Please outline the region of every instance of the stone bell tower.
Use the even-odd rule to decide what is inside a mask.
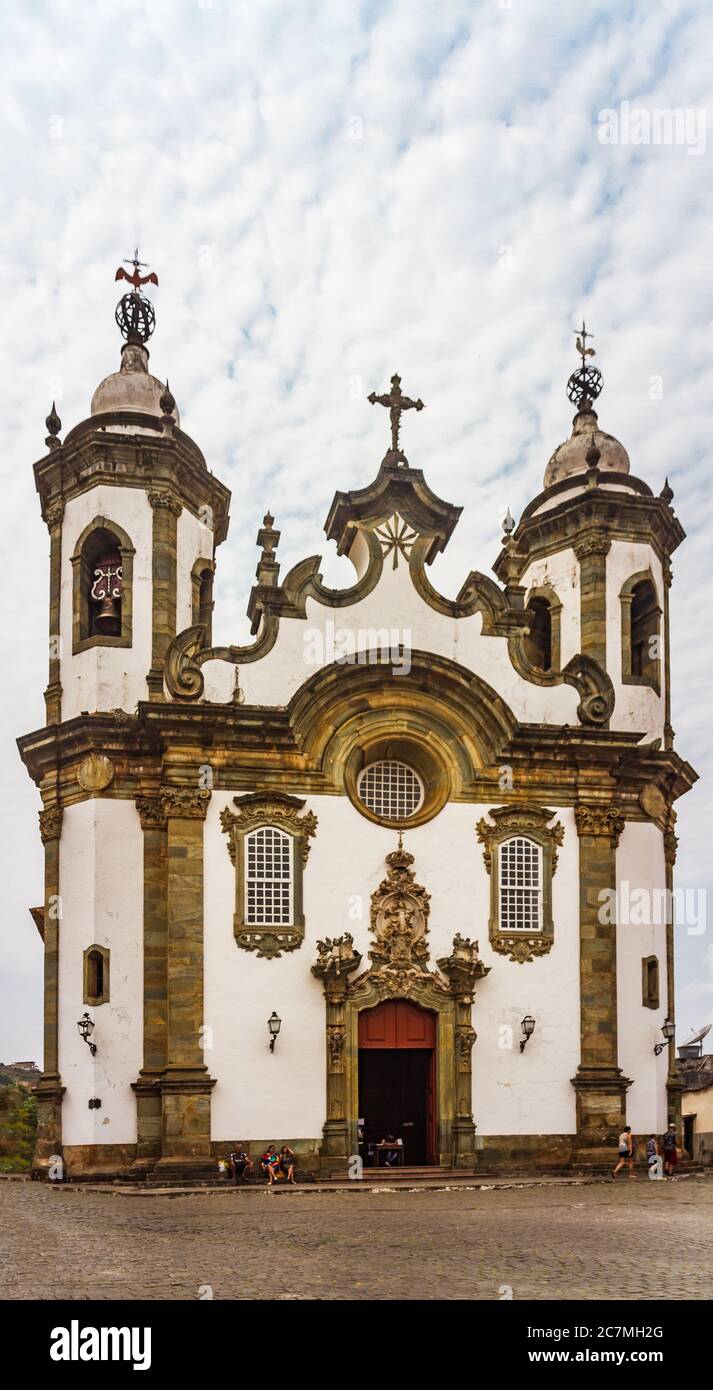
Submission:
[[[178,631],[199,623],[210,644],[215,548],[227,536],[229,492],[210,472],[199,448],[183,429],[171,389],[149,371],[148,343],[155,326],[155,311],[142,286],[159,283],[155,273],[143,275],[137,252],[115,275],[129,284],[116,309],[116,322],[124,340],[119,369],[102,380],[92,397],[89,415],[61,438],[61,422],[53,405],[47,420],[47,455],[34,465],[36,485],[50,537],[49,676],[46,692],[46,727],[20,740],[21,753],[43,797],[40,825],[46,855],[44,907],[33,910],[45,946],[44,1075],[39,1087],[40,1116],[39,1159],[61,1151],[62,1130],[69,1114],[72,1145],[87,1145],[116,1136],[116,1148],[135,1142],[136,1115],[109,1107],[105,1093],[99,1115],[88,1114],[86,1095],[100,1097],[103,1066],[132,1083],[142,1064],[140,947],[143,834],[135,804],[136,777],[129,771],[138,713],[164,703],[164,666],[167,649]],[[87,1073],[88,1054],[77,1034],[77,1021],[86,1005],[105,1006],[98,1018],[115,1025]],[[163,768],[138,757],[148,781],[161,779]],[[101,960],[102,991],[88,976]],[[107,987],[111,955],[111,997]]]
[[[525,508],[517,527],[508,513],[503,549],[494,567],[499,578],[516,587],[532,623],[526,645],[533,679],[546,683],[577,651],[596,662],[612,684],[612,714],[601,726],[600,741],[611,740],[610,764],[595,794],[581,792],[575,809],[580,858],[580,948],[581,1062],[573,1082],[577,1096],[577,1130],[582,1151],[595,1146],[603,1124],[615,1132],[625,1121],[629,1080],[619,1064],[618,1034],[626,1024],[626,989],[636,990],[635,975],[640,967],[621,927],[603,925],[598,914],[602,894],[636,871],[632,836],[642,828],[625,829],[624,800],[634,798],[638,816],[653,823],[660,836],[644,857],[656,887],[671,889],[675,847],[674,778],[665,794],[657,784],[656,753],[673,749],[670,694],[669,588],[671,583],[671,555],[686,536],[671,506],[673,493],[667,482],[657,497],[646,482],[632,475],[628,452],[616,438],[601,429],[594,405],[602,390],[602,373],[589,361],[594,354],[584,322],[576,340],[582,364],[570,375],[566,394],[576,408],[571,436],[554,451],[545,469],[543,490]],[[666,924],[663,1002],[669,1019],[674,1020],[673,924]],[[669,1115],[676,1115],[679,1102],[673,1039],[668,1046]],[[617,737],[637,731],[640,741],[636,759],[617,753]],[[631,969],[633,985],[626,984],[626,971]]]

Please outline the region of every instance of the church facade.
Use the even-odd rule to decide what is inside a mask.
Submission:
[[[392,441],[372,483],[333,497],[324,530],[356,571],[351,588],[328,589],[313,555],[281,577],[274,517],[265,515],[249,609],[253,640],[242,647],[213,645],[212,595],[217,549],[227,538],[229,495],[181,425],[173,395],[147,368],[153,312],[136,271],[116,314],[125,342],[120,369],[96,388],[89,417],[64,436],[54,408],[35,481],[50,538],[49,663],[45,726],[19,740],[20,753],[41,795],[40,830],[45,852],[44,903],[31,911],[44,940],[44,1053],[36,1166],[43,1171],[61,1154],[69,1174],[203,1174],[239,1137],[257,1154],[271,1138],[295,1148],[303,1171],[338,1173],[376,1164],[385,1135],[400,1137],[406,1165],[466,1169],[602,1162],[624,1123],[649,1134],[681,1114],[673,1038],[674,946],[670,907],[676,844],[674,803],[696,776],[675,750],[670,718],[669,597],[672,553],[684,538],[667,484],[658,496],[632,473],[625,448],[601,429],[593,406],[601,384],[584,339],[568,393],[576,408],[571,437],[551,455],[542,489],[515,524],[508,513],[493,578],[472,570],[454,599],[434,588],[428,570],[459,522],[460,508],[438,498],[401,449],[402,412],[413,435],[422,403],[403,396],[398,376],[375,402],[389,409]]]

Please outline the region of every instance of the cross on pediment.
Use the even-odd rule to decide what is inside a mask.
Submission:
[[[399,446],[400,420],[404,410],[413,409],[420,411],[425,407],[422,399],[414,400],[402,394],[401,387],[401,379],[398,374],[394,374],[391,379],[391,391],[387,394],[378,394],[372,391],[367,398],[371,404],[377,403],[389,409],[390,413],[391,433],[391,448],[386,453],[383,463],[407,464],[408,460]]]

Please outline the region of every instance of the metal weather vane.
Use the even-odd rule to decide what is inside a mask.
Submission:
[[[401,379],[398,374],[394,374],[391,379],[391,391],[387,394],[378,394],[372,391],[367,398],[371,404],[377,403],[389,409],[390,413],[391,433],[391,447],[385,456],[384,461],[407,464],[407,458],[399,446],[399,439],[401,415],[405,410],[414,409],[419,412],[425,407],[422,399],[414,400],[404,395],[401,390]]]
[[[596,355],[594,349],[587,346],[587,339],[595,336],[586,330],[586,324],[583,319],[581,329],[573,330],[576,335],[576,348],[581,358],[581,366],[571,374],[567,384],[567,393],[569,400],[577,406],[578,410],[588,410],[601,393],[603,383],[601,372],[595,367],[587,364],[587,359]]]
[[[129,274],[121,265],[117,270],[115,276],[115,281],[126,280],[132,287],[131,291],[123,295],[116,309],[115,318],[122,335],[130,345],[144,345],[152,335],[155,325],[155,312],[152,304],[142,292],[142,286],[151,283],[158,286],[158,275],[153,271],[143,277],[140,273],[141,269],[146,269],[147,265],[139,260],[139,252],[137,247],[132,258],[124,260],[124,264],[133,266],[133,273]]]
[[[139,275],[139,270],[147,267],[148,263],[144,263],[139,260],[139,251],[136,247],[132,258],[125,258],[123,264],[133,266],[133,274],[130,275],[127,271],[123,269],[123,265],[118,268],[115,275],[115,282],[124,279],[134,286],[135,290],[139,291],[142,285],[153,282],[157,287],[159,283],[157,273],[151,272],[145,276]]]

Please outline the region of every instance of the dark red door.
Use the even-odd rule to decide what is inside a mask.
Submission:
[[[364,1138],[367,1149],[390,1133],[403,1139],[405,1165],[416,1165],[436,1162],[435,1123],[435,1073],[436,1015],[405,1000],[394,1000],[361,1012],[359,1018],[359,1115],[364,1121]]]

